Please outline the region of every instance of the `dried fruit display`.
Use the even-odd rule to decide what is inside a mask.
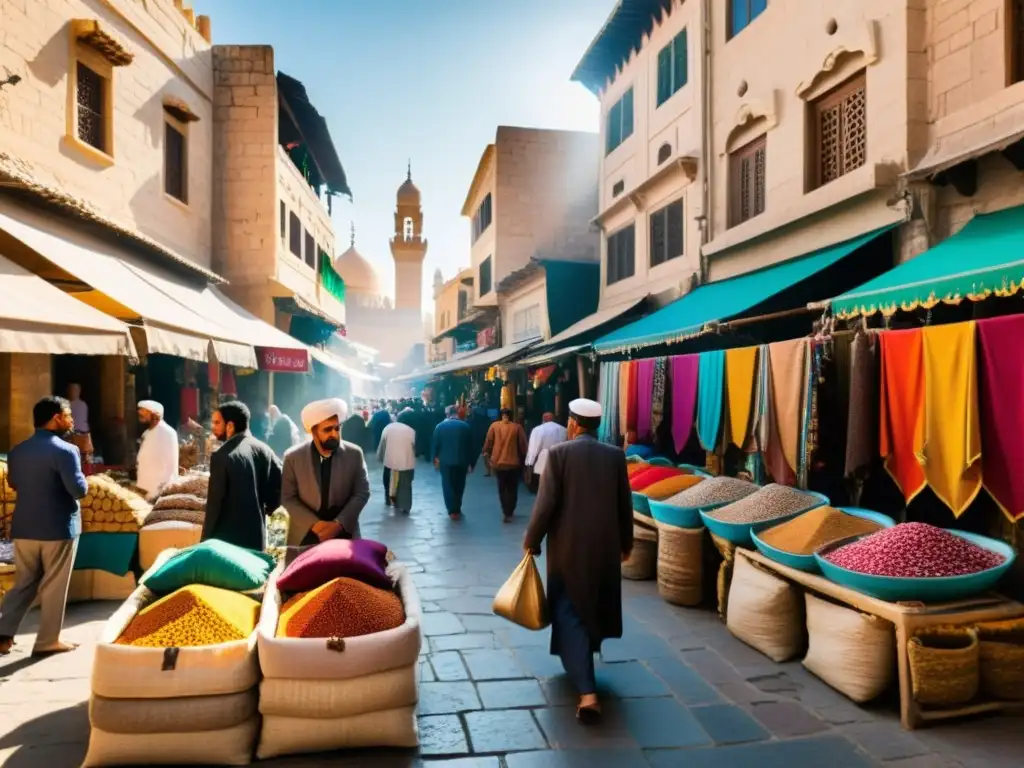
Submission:
[[[82,526],[84,533],[99,532],[137,532],[151,510],[151,506],[139,495],[119,485],[109,476],[101,474],[87,477],[88,493],[81,501]]]
[[[999,566],[1006,560],[1003,556],[934,526],[922,523],[905,523],[878,532],[826,554],[824,558],[838,567],[864,574],[892,577],[947,577],[973,574]]]

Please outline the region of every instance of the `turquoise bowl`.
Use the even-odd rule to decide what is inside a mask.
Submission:
[[[757,523],[731,523],[718,520],[708,515],[706,510],[702,510],[700,513],[705,525],[711,533],[729,542],[750,548],[754,545],[750,534],[755,531],[759,531],[787,521],[814,508],[830,504],[829,498],[817,492],[807,491],[800,491],[811,498],[811,504],[806,508],[783,517]]]
[[[703,527],[699,508],[691,507],[678,507],[659,501],[649,500],[650,515],[659,523],[684,528],[699,528]]]
[[[706,469],[694,465],[682,463],[684,464],[678,464],[677,467],[687,472],[687,473],[703,477],[712,477],[713,475],[705,470]]]
[[[651,511],[649,505],[649,501],[648,497],[639,492],[633,491],[632,494],[632,502],[633,510],[646,516],[651,516]]]
[[[784,552],[767,544],[759,538],[756,532],[752,531],[751,538],[754,545],[759,552],[770,559],[783,565],[799,570],[814,573],[821,572],[814,554],[801,555]],[[885,528],[892,528],[896,522],[890,517],[881,513],[859,508],[843,507],[838,509],[848,515],[873,521]],[[774,522],[771,526],[761,529],[763,532],[780,523]]]
[[[673,462],[666,458],[658,456],[648,459],[648,463],[652,466],[674,467]]]
[[[860,573],[834,565],[817,552],[815,557],[824,576],[834,582],[875,598],[891,602],[903,601],[946,602],[970,598],[993,589],[1011,567],[1016,557],[1013,547],[1004,542],[980,535],[947,528],[948,532],[986,549],[1004,556],[1006,560],[1001,565],[975,574],[945,577],[888,577]]]

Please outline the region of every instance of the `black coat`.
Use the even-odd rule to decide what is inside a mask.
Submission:
[[[586,628],[596,653],[603,639],[621,637],[623,627],[621,597],[621,555],[631,552],[633,524],[632,502],[624,452],[619,448],[601,443],[587,434],[550,448],[523,547],[538,552],[543,539],[547,537],[547,570],[549,583],[555,575],[563,582],[570,601]],[[551,653],[557,652],[558,626],[553,626]]]
[[[202,539],[219,539],[248,549],[263,550],[266,543],[265,517],[272,514],[281,504],[282,465],[269,446],[247,433],[230,438],[211,456],[208,494]]]

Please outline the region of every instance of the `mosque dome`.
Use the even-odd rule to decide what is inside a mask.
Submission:
[[[377,296],[381,294],[379,277],[373,265],[358,252],[353,244],[350,248],[335,259],[334,266],[335,270],[342,278],[347,290]]]

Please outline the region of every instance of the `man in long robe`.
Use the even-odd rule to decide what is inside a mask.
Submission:
[[[145,428],[137,457],[137,487],[143,491],[148,498],[153,498],[166,483],[178,475],[179,465],[179,445],[177,432],[163,421],[164,407],[161,403],[151,400],[143,400],[138,403],[138,420]]]
[[[595,401],[580,399],[570,402],[569,441],[551,447],[524,542],[524,550],[539,555],[543,538],[548,540],[547,567],[547,602],[552,624],[551,654],[559,656],[568,675],[580,695],[576,716],[584,723],[596,722],[601,714],[596,692],[593,654],[599,652],[603,639],[622,637],[621,564],[632,551],[632,505],[624,451],[594,439],[603,411]]]
[[[287,510],[290,519],[288,541],[291,546],[313,544],[335,538],[360,538],[359,516],[371,496],[363,453],[359,446],[341,441],[341,425],[347,414],[347,403],[338,399],[327,399],[308,404],[302,411],[301,420],[312,439],[289,450],[284,457],[281,504]]]
[[[212,432],[223,445],[211,456],[209,488],[202,537],[203,541],[214,538],[247,548],[262,551],[266,545],[266,518],[279,507],[281,495],[282,471],[281,463],[269,446],[253,437],[249,430],[250,414],[248,407],[239,402],[228,402],[221,405],[212,416]]]

